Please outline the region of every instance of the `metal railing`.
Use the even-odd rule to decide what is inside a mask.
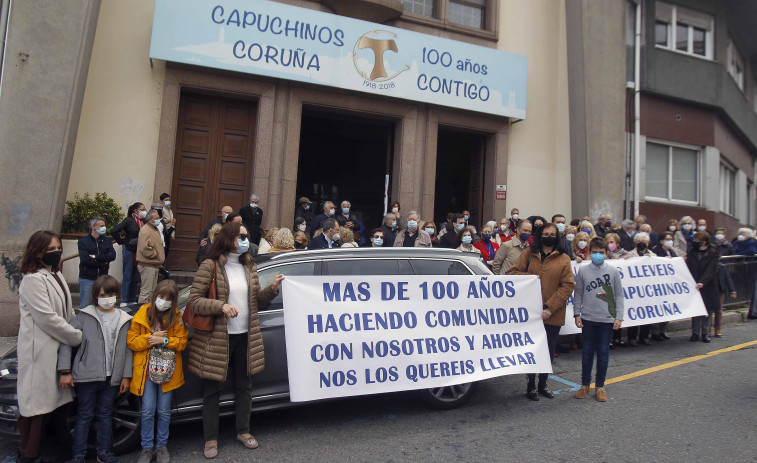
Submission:
[[[723,306],[727,307],[745,304],[749,304],[753,295],[755,288],[755,280],[757,277],[757,256],[724,256],[719,259],[727,268],[732,279],[737,293],[737,299],[731,299],[727,293]]]

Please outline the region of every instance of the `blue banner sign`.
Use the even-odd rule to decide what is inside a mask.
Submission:
[[[526,116],[527,57],[387,26],[264,0],[156,0],[150,51],[151,58],[328,86],[522,119]]]

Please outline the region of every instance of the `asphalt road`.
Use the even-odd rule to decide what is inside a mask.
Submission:
[[[218,462],[238,461],[291,462],[489,462],[493,461],[622,462],[692,461],[696,462],[757,461],[757,348],[752,346],[721,353],[638,376],[632,376],[607,386],[609,401],[601,404],[592,399],[573,399],[573,382],[580,382],[580,351],[560,355],[553,368],[558,379],[550,379],[550,388],[560,392],[555,399],[532,402],[525,398],[525,380],[522,375],[502,377],[482,382],[467,406],[446,412],[427,409],[412,392],[346,399],[280,411],[260,413],[252,416],[253,432],[262,446],[256,450],[246,450],[235,439],[233,419],[222,419]],[[687,332],[676,332],[670,341],[612,351],[608,379],[613,378],[757,340],[757,322],[724,326],[725,337],[708,344],[689,342]],[[199,423],[173,426],[168,446],[175,462],[204,461],[202,427]],[[12,443],[2,442],[0,455],[10,455],[3,461],[11,461]],[[136,462],[137,451],[121,457],[122,462]]]

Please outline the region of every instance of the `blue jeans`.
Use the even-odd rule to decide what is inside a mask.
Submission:
[[[72,454],[74,458],[85,456],[87,448],[87,440],[91,422],[96,419],[97,441],[96,449],[98,455],[110,452],[112,440],[112,425],[116,399],[118,392],[118,386],[110,386],[110,377],[105,381],[76,383],[76,388],[78,404],[76,421],[74,430]]]
[[[132,303],[137,302],[137,287],[139,280],[139,275],[136,268],[135,259],[135,253],[128,250],[124,247],[122,248],[123,264],[123,275],[121,293],[121,301],[123,302]]]
[[[94,280],[91,280],[79,278],[78,282],[79,286],[80,300],[80,310],[92,304],[93,299],[92,296],[92,288],[94,284]]]
[[[169,427],[171,415],[171,403],[172,391],[166,392],[162,392],[162,385],[156,384],[146,378],[142,400],[141,423],[141,445],[144,449],[164,447],[167,445],[167,441],[169,434]],[[155,420],[156,408],[158,417],[157,424],[157,433],[155,433]]]
[[[610,348],[613,332],[613,323],[597,322],[583,320],[583,327],[582,331],[583,337],[582,362],[582,380],[581,384],[587,386],[591,384],[591,376],[595,352],[597,357],[596,387],[604,387],[609,361]]]

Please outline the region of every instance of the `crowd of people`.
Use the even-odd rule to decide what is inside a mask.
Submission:
[[[478,254],[496,275],[539,275],[541,284],[543,320],[550,358],[555,357],[560,329],[565,323],[567,300],[574,294],[574,318],[583,334],[572,338],[575,344],[582,343],[582,384],[575,398],[589,397],[594,357],[597,361],[595,399],[607,401],[604,385],[611,347],[639,345],[669,339],[665,323],[628,328],[622,340],[623,294],[618,273],[605,260],[647,256],[684,257],[710,316],[692,318],[691,341],[710,342],[711,319],[716,337],[722,336],[720,321],[725,296],[737,297],[727,269],[719,262],[721,255],[757,255],[754,230],[742,227],[731,242],[722,227],[709,232],[706,220],[687,217],[667,222],[667,228],[656,233],[643,215],[616,223],[608,213],[593,223],[588,216],[569,221],[559,213],[549,219],[536,215],[522,218],[517,208],[509,216],[475,228],[469,211],[448,214],[443,224],[423,219],[416,210],[403,215],[398,201],[392,203],[380,226],[369,231],[349,201],[342,201],[338,213],[334,202],[326,201],[317,216],[309,199],[300,197],[292,227],[263,229],[263,214],[257,194],[237,212],[230,206],[222,206],[221,213],[198,237],[198,268],[187,304],[197,316],[211,317],[211,330],[196,330],[191,343],[178,306],[178,286],[168,278],[158,282],[160,273],[170,276],[164,267],[177,221],[168,193],[148,209],[142,202],[130,205],[126,218],[110,230],[111,239],[122,246],[123,282],[109,275],[109,265],[117,256],[102,217],[92,217],[87,235],[79,239],[80,311],[74,311],[70,292],[60,272],[62,248],[60,236],[51,231],[37,231],[29,239],[21,266],[18,386],[20,445],[18,461],[37,461],[45,417],[71,400],[74,387],[79,398],[72,453],[74,462],[84,462],[87,435],[92,421],[97,421],[97,462],[117,462],[111,451],[111,429],[116,395],[128,391],[142,398],[142,449],[138,462],[170,462],[167,446],[172,391],[184,384],[184,368],[204,381],[203,410],[204,456],[214,459],[218,454],[219,399],[226,381],[233,381],[237,438],[248,449],[259,445],[250,433],[251,377],[264,368],[265,360],[257,308],[270,302],[279,292],[284,277],[279,274],[267,288],[261,288],[252,256],[260,253],[345,247],[440,247]],[[527,375],[526,397],[534,401],[555,396],[547,385],[547,373]],[[580,283],[598,278],[610,282],[601,294]],[[121,309],[135,302],[141,305],[133,317]],[[571,261],[589,263],[573,274]],[[181,352],[188,348],[187,365],[182,365]]]

